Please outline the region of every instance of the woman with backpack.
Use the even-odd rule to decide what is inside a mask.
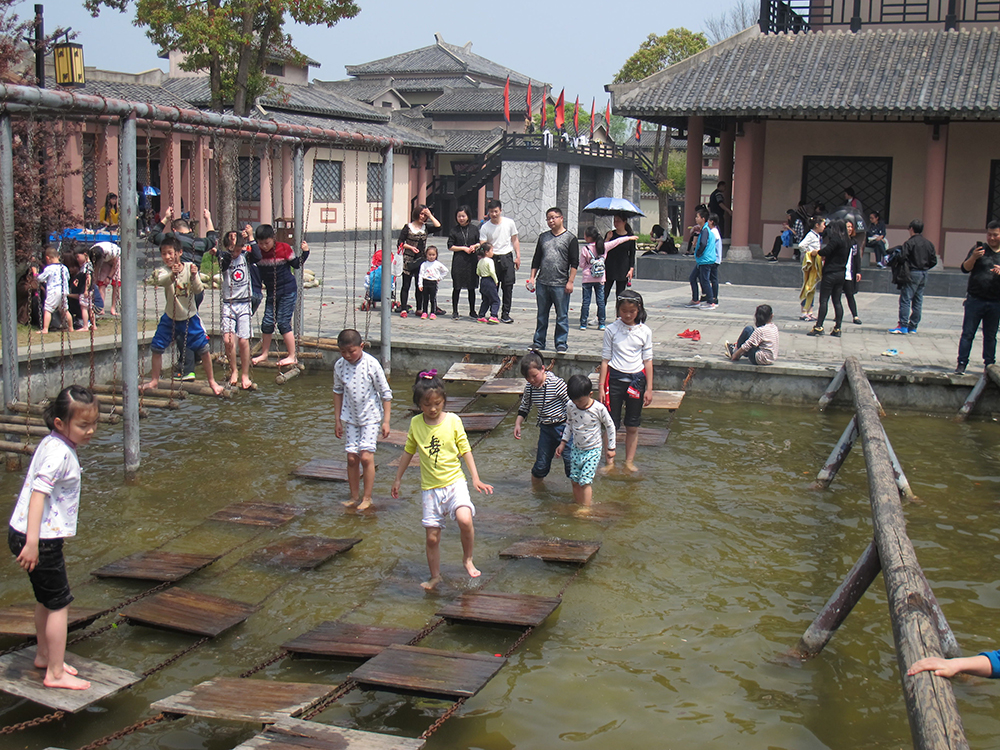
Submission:
[[[592,293],[596,298],[598,325],[599,330],[604,330],[606,321],[606,292],[607,274],[605,253],[628,241],[635,242],[639,237],[632,235],[617,237],[606,242],[600,236],[595,226],[589,226],[584,233],[585,243],[580,249],[579,272],[582,278],[582,294],[580,330],[586,330],[588,321]]]

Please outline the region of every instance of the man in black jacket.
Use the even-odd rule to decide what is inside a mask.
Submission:
[[[921,235],[924,227],[922,220],[915,219],[909,223],[910,237],[902,246],[896,263],[902,264],[909,272],[909,279],[900,289],[897,326],[889,330],[889,334],[916,334],[921,317],[923,295],[928,271],[937,264],[937,256],[933,244]]]
[[[962,331],[959,344],[956,374],[965,373],[975,335],[981,322],[983,327],[983,359],[986,366],[995,363],[997,331],[1000,326],[1000,222],[992,221],[987,226],[986,245],[979,241],[969,252],[961,267],[962,272],[969,274]]]

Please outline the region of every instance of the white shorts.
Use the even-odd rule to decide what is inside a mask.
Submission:
[[[381,423],[374,423],[359,425],[347,422],[343,422],[345,445],[346,452],[350,454],[358,454],[363,451],[375,453],[377,444],[377,440],[380,433]]]
[[[239,339],[251,339],[251,302],[236,302],[232,303],[222,302],[221,328],[222,334],[235,333]]]
[[[67,299],[65,295],[54,290],[50,291],[46,291],[44,306],[45,311],[52,313],[57,311],[62,312],[67,309]]]
[[[449,516],[454,519],[458,508],[467,507],[471,510],[473,517],[475,513],[475,507],[471,500],[467,482],[463,479],[445,487],[430,489],[422,491],[423,510],[422,525],[426,528],[444,528]]]

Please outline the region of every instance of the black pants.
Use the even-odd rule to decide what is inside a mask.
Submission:
[[[617,310],[617,298],[622,292],[628,288],[628,282],[626,277],[615,279],[608,275],[605,284],[605,302],[608,308]],[[613,297],[611,293],[612,288],[616,288],[616,293]],[[613,318],[618,316],[612,315]]]
[[[846,281],[843,269],[828,275],[824,275],[820,283],[820,298],[818,318],[815,323],[815,327],[822,327],[824,321],[828,311],[829,304],[832,297],[835,316],[835,328],[840,328],[843,320],[843,307],[841,298]]]
[[[512,302],[513,287],[515,282],[515,276],[514,253],[511,252],[504,255],[494,256],[495,267],[500,289],[502,293],[501,319],[506,319],[510,317],[510,313]]]
[[[854,279],[845,281],[844,292],[848,305],[849,309],[854,319],[855,318],[859,317],[855,297],[857,289],[857,285]]]
[[[472,288],[468,288],[468,296],[470,316],[476,317],[475,294],[475,290]],[[455,287],[452,296],[453,312],[454,316],[458,314],[458,309],[459,301],[462,289],[459,287]]]
[[[424,279],[422,297],[418,303],[420,306],[419,311],[422,313],[436,314],[437,302],[438,281],[433,281]]]
[[[401,278],[400,303],[401,310],[406,310],[410,287],[414,276],[404,271]],[[418,288],[414,288],[415,306],[418,311],[422,309],[423,294]]]
[[[480,295],[482,300],[479,311],[478,318],[484,318],[488,310],[492,317],[496,317],[500,305],[500,301],[496,284],[491,277],[482,277],[480,280]]]

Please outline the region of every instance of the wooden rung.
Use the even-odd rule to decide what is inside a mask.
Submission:
[[[7,415],[0,415],[0,420],[4,423],[46,427],[46,424],[43,418],[24,415],[11,414]]]
[[[18,435],[23,435],[29,437],[47,437],[51,432],[47,427],[3,422],[0,425],[0,433]]]
[[[67,652],[64,661],[78,669],[80,677],[91,682],[91,687],[86,690],[47,689],[42,682],[46,671],[34,667],[35,646],[0,656],[0,691],[24,698],[52,709],[75,713],[101,700],[117,693],[140,681],[143,677],[136,673],[83,658]]]
[[[297,352],[296,357],[298,359],[322,360],[325,358],[324,355],[318,352]],[[287,352],[281,351],[272,351],[270,354],[275,356],[278,359],[282,359],[287,356]]]
[[[296,377],[305,372],[305,370],[301,362],[287,370],[281,371],[275,376],[275,383],[281,385]]]
[[[257,563],[278,566],[298,570],[308,570],[315,569],[331,558],[349,550],[362,541],[360,538],[335,539],[317,536],[302,536],[283,540],[257,550],[250,559]]]
[[[278,360],[268,360],[252,365],[253,368],[274,369],[278,370],[286,368],[294,368],[305,369],[305,363],[300,361],[297,365],[278,365]]]
[[[219,559],[221,555],[203,555],[155,550],[146,552],[140,552],[120,559],[91,572],[91,575],[102,578],[117,578],[147,580],[163,582],[176,582],[189,575],[208,566]]]
[[[511,627],[538,627],[558,607],[562,600],[557,597],[546,597],[530,595],[480,592],[470,592],[463,595],[438,611],[436,615],[449,621]]]
[[[180,405],[177,401],[167,398],[156,398],[148,396],[144,394],[140,394],[139,398],[143,407],[148,408],[160,408],[174,410],[179,409]],[[118,406],[123,405],[124,400],[123,396],[104,394],[95,394],[95,398],[99,404]]]
[[[330,344],[319,342],[312,342],[302,341],[299,346],[305,346],[322,350],[335,352],[339,353],[340,349],[336,343]]]
[[[190,591],[174,587],[145,598],[125,607],[120,614],[133,622],[153,627],[205,636],[214,637],[244,621],[259,608],[255,605]]]
[[[506,418],[506,413],[462,413],[458,415],[461,419],[466,432],[484,432],[493,430]]]
[[[34,637],[36,633],[34,621],[35,603],[28,604],[16,604],[0,608],[0,636]],[[79,607],[71,605],[68,612],[68,630],[75,630],[88,626],[108,610],[102,609]]]
[[[397,692],[411,693],[431,697],[445,697],[454,699],[474,696],[506,663],[506,658],[480,654],[473,654],[409,646],[391,645],[351,673],[351,677],[364,686]]]
[[[151,710],[170,714],[196,716],[224,720],[266,723],[301,714],[334,692],[337,687],[308,683],[276,682],[256,679],[218,678],[201,683],[190,689],[152,703]]]
[[[24,402],[9,402],[7,405],[8,410],[21,414],[38,415],[43,415],[45,410],[45,405],[41,404],[28,404]],[[120,421],[120,417],[105,412],[113,411],[113,407],[101,406],[98,421],[102,423],[108,423],[115,424]]]
[[[499,395],[503,394],[518,395],[522,394],[526,385],[526,381],[522,378],[495,378],[484,383],[475,393],[482,395]]]
[[[289,750],[293,747],[297,750],[420,750],[426,745],[423,740],[349,729],[290,718],[283,718],[268,727],[261,733],[239,745],[233,750]]]
[[[0,452],[13,453],[32,456],[38,444],[30,443],[18,443],[6,441],[0,441]]]
[[[207,518],[210,520],[258,526],[279,527],[301,514],[301,510],[290,505],[285,504],[247,502],[245,503],[236,503],[219,510]]]
[[[183,399],[187,397],[187,392],[182,390],[173,390],[161,388],[144,390],[144,396],[172,399]],[[116,395],[120,396],[123,392],[123,386],[114,384],[108,385],[96,384],[90,387],[92,391],[96,394]]]
[[[298,345],[310,345],[319,344],[339,348],[336,338],[320,337],[304,337],[299,339]]]
[[[488,381],[496,377],[502,366],[498,364],[486,364],[466,362],[455,362],[441,378],[446,381]]]
[[[282,648],[292,653],[319,656],[368,659],[376,655],[392,644],[404,645],[414,639],[419,633],[415,630],[361,625],[330,621],[326,621],[304,634],[283,644]]]
[[[602,543],[594,541],[578,541],[559,539],[530,539],[514,543],[500,553],[500,558],[521,558],[528,557],[539,558],[548,562],[561,562],[583,564],[588,562],[600,549]]]

